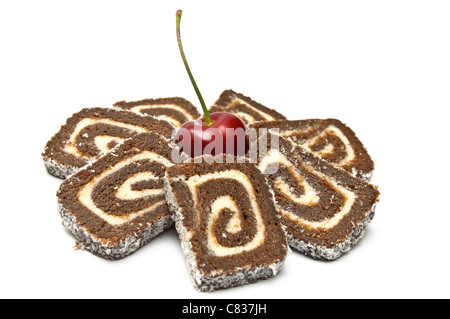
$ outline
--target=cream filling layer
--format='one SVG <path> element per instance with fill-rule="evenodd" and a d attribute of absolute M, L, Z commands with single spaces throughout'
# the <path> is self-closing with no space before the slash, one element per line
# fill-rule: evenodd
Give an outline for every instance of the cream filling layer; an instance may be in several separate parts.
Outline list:
<path fill-rule="evenodd" d="M 345 147 L 346 154 L 345 158 L 344 158 L 334 165 L 342 166 L 353 160 L 355 157 L 355 153 L 353 148 L 350 142 L 340 129 L 333 125 L 330 125 L 318 135 L 302 143 L 301 145 L 313 153 L 319 156 L 327 155 L 328 154 L 332 154 L 334 150 L 334 146 L 332 144 L 328 144 L 322 149 L 318 151 L 311 151 L 312 146 L 316 143 L 318 139 L 330 134 L 336 135 L 343 143 Z M 311 128 L 307 130 L 291 130 L 283 131 L 279 134 L 284 137 L 291 137 L 299 132 L 304 133 L 310 132 L 313 129 Z"/>
<path fill-rule="evenodd" d="M 318 229 L 323 229 L 328 230 L 334 227 L 350 212 L 352 207 L 356 200 L 356 195 L 352 192 L 340 185 L 333 179 L 318 171 L 309 169 L 310 173 L 313 174 L 330 183 L 335 191 L 343 195 L 344 199 L 344 204 L 338 212 L 332 217 L 315 222 L 306 220 L 287 210 L 280 208 L 279 209 L 281 215 L 303 226 Z M 274 184 L 276 189 L 291 200 L 301 205 L 311 206 L 318 203 L 319 197 L 316 190 L 302 178 L 304 182 L 300 181 L 300 183 L 304 190 L 304 194 L 299 197 L 295 196 L 290 190 L 289 186 L 285 184 L 282 180 L 277 178 Z M 297 179 L 300 175 L 291 162 L 282 154 L 277 151 L 271 151 L 260 163 L 258 167 L 262 172 L 270 165 L 275 162 L 283 165 L 292 172 L 295 172 L 293 176 Z"/>
<path fill-rule="evenodd" d="M 147 132 L 147 129 L 142 127 L 113 120 L 109 119 L 98 119 L 86 118 L 78 122 L 68 141 L 67 141 L 65 145 L 64 150 L 66 152 L 85 159 L 89 159 L 90 158 L 79 152 L 78 148 L 76 146 L 76 139 L 79 134 L 81 130 L 88 126 L 96 124 L 101 123 L 117 126 L 131 130 L 135 131 L 138 133 Z M 104 153 L 110 150 L 106 146 L 112 139 L 118 137 L 112 137 L 107 144 L 106 135 L 102 135 L 100 138 L 93 140 L 97 148 L 103 153 Z M 123 139 L 119 139 L 120 141 Z"/>
<path fill-rule="evenodd" d="M 255 249 L 264 243 L 265 233 L 265 227 L 259 206 L 257 202 L 255 192 L 253 187 L 247 176 L 243 173 L 237 170 L 226 171 L 216 172 L 203 175 L 196 175 L 190 178 L 185 182 L 189 188 L 194 200 L 194 205 L 197 205 L 198 201 L 197 188 L 202 184 L 213 179 L 234 179 L 244 186 L 248 193 L 251 204 L 251 208 L 255 216 L 256 222 L 256 234 L 250 242 L 236 247 L 227 247 L 220 244 L 214 234 L 213 230 L 213 226 L 221 211 L 225 208 L 229 209 L 235 213 L 230 220 L 226 229 L 233 233 L 240 231 L 239 211 L 235 202 L 230 196 L 222 196 L 216 199 L 211 205 L 211 212 L 208 217 L 207 230 L 208 238 L 206 243 L 211 252 L 220 257 L 238 254 Z"/>
<path fill-rule="evenodd" d="M 245 101 L 239 98 L 235 97 L 232 103 L 232 105 L 238 104 L 242 104 L 256 112 L 261 115 L 264 119 L 268 121 L 272 121 L 276 119 L 275 118 L 264 112 L 254 107 Z"/>
<path fill-rule="evenodd" d="M 355 154 L 350 142 L 347 137 L 343 134 L 341 130 L 336 127 L 337 126 L 330 125 L 323 131 L 318 135 L 311 139 L 306 142 L 303 146 L 311 151 L 311 147 L 318 139 L 330 134 L 337 135 L 344 144 L 346 152 L 346 157 L 339 161 L 336 165 L 341 166 L 351 161 L 355 158 Z M 327 147 L 318 152 L 313 152 L 315 153 L 320 156 L 320 155 L 329 154 L 333 152 L 334 148 L 331 144 L 331 147 Z"/>
<path fill-rule="evenodd" d="M 103 135 L 99 135 L 94 138 L 94 142 L 97 148 L 100 150 L 101 154 L 103 154 L 111 150 L 110 149 L 108 146 L 110 143 L 114 141 L 114 142 L 119 143 L 123 140 L 122 139 L 118 137 L 112 136 Z"/>
<path fill-rule="evenodd" d="M 215 201 L 213 204 L 212 209 L 214 211 L 219 211 L 223 209 L 223 208 L 227 208 L 234 212 L 234 213 L 230 219 L 228 225 L 227 223 L 226 231 L 232 234 L 234 234 L 239 233 L 242 229 L 241 220 L 239 217 L 239 211 L 235 202 L 231 197 L 232 196 L 223 196 Z"/>
<path fill-rule="evenodd" d="M 246 113 L 241 112 L 238 112 L 234 114 L 239 117 L 244 120 L 245 120 L 249 123 L 251 123 L 255 122 L 255 118 L 252 116 Z"/>
<path fill-rule="evenodd" d="M 131 108 L 130 111 L 137 113 L 142 113 L 143 110 L 160 109 L 162 108 L 167 109 L 172 109 L 183 114 L 185 116 L 186 116 L 188 121 L 193 120 L 194 120 L 194 117 L 190 114 L 183 108 L 177 105 L 173 104 L 155 104 L 153 105 L 142 105 L 136 106 Z M 177 127 L 181 126 L 182 123 L 181 123 L 177 120 L 167 115 L 156 115 L 157 118 L 165 120 Z"/>
<path fill-rule="evenodd" d="M 304 129 L 300 130 L 299 129 L 289 130 L 281 130 L 279 133 L 280 136 L 285 137 L 291 137 L 300 133 L 306 134 L 312 132 L 314 129 L 314 127 L 309 127 L 308 129 Z"/>
<path fill-rule="evenodd" d="M 119 226 L 128 222 L 153 210 L 166 202 L 163 200 L 155 203 L 151 206 L 135 212 L 122 216 L 112 215 L 96 206 L 92 198 L 92 193 L 96 185 L 109 175 L 118 171 L 128 165 L 134 162 L 144 160 L 149 160 L 159 162 L 167 167 L 175 165 L 169 161 L 169 160 L 158 154 L 149 151 L 145 151 L 122 161 L 106 170 L 92 180 L 78 191 L 78 199 L 83 205 L 110 225 Z M 138 173 L 128 179 L 116 190 L 116 197 L 118 193 L 120 198 L 130 200 L 137 199 L 146 196 L 153 195 L 160 190 L 130 191 L 132 183 L 149 179 L 155 179 L 156 177 L 151 173 L 147 174 L 143 173 Z M 162 188 L 159 192 L 163 192 Z"/>

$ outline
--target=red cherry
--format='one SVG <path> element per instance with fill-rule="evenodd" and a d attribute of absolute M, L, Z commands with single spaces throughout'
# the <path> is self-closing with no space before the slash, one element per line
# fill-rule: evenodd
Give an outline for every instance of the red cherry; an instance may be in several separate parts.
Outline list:
<path fill-rule="evenodd" d="M 176 142 L 180 149 L 192 157 L 208 154 L 214 155 L 224 153 L 240 156 L 244 156 L 247 152 L 249 147 L 248 135 L 246 133 L 246 127 L 243 121 L 237 116 L 231 113 L 225 112 L 210 113 L 210 117 L 213 123 L 212 125 L 205 125 L 206 121 L 204 117 L 184 123 L 178 130 L 176 138 Z"/>

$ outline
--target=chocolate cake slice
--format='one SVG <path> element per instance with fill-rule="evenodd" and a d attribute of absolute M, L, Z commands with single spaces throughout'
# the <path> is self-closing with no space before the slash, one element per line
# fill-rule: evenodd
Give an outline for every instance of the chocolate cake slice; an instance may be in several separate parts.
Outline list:
<path fill-rule="evenodd" d="M 374 168 L 374 163 L 363 144 L 356 136 L 353 130 L 337 119 L 311 119 L 307 120 L 299 120 L 291 121 L 285 120 L 260 122 L 249 125 L 258 131 L 262 128 L 270 129 L 277 128 L 280 136 L 291 138 L 294 142 L 335 166 L 343 169 L 355 176 L 369 181 L 372 176 Z"/>
<path fill-rule="evenodd" d="M 266 173 L 269 169 L 272 173 L 266 175 L 270 185 L 275 194 L 275 204 L 282 221 L 286 228 L 289 245 L 299 251 L 316 259 L 335 260 L 352 248 L 363 235 L 367 226 L 373 218 L 375 209 L 379 194 L 377 188 L 363 180 L 355 177 L 342 169 L 338 169 L 294 143 L 291 139 L 279 137 L 279 149 L 273 148 L 267 152 L 261 153 L 257 165 L 261 172 Z M 264 139 L 268 136 L 263 134 L 260 139 Z"/>
<path fill-rule="evenodd" d="M 107 259 L 120 259 L 134 252 L 164 230 L 173 224 L 165 198 L 164 189 L 164 175 L 167 168 L 174 165 L 171 160 L 171 146 L 165 138 L 152 132 L 138 134 L 126 140 L 116 148 L 87 165 L 65 180 L 61 185 L 57 193 L 59 212 L 62 218 L 64 226 L 68 228 L 78 240 L 78 246 L 94 254 Z"/>
<path fill-rule="evenodd" d="M 173 97 L 169 98 L 147 99 L 131 102 L 121 101 L 114 104 L 115 107 L 141 114 L 152 115 L 159 119 L 165 120 L 171 123 L 175 127 L 179 127 L 185 122 L 197 119 L 201 116 L 196 107 L 192 103 L 185 99 L 180 97 Z"/>
<path fill-rule="evenodd" d="M 99 156 L 107 152 L 123 140 L 139 133 L 145 132 L 154 131 L 167 138 L 171 138 L 172 130 L 175 128 L 169 123 L 150 116 L 143 116 L 128 111 L 104 108 L 86 108 L 77 113 L 73 114 L 61 128 L 47 143 L 42 156 L 48 172 L 53 175 L 61 178 L 65 178 Z"/>
<path fill-rule="evenodd" d="M 286 240 L 285 233 L 274 206 L 273 197 L 264 178 L 253 163 L 223 163 L 191 162 L 171 167 L 167 170 L 165 188 L 169 207 L 174 214 L 175 225 L 181 239 L 183 251 L 187 259 L 187 264 L 195 288 L 201 291 L 210 291 L 242 285 L 275 276 L 282 266 L 289 249 Z"/>
<path fill-rule="evenodd" d="M 282 120 L 286 119 L 285 116 L 272 109 L 265 106 L 240 93 L 235 92 L 232 90 L 225 90 L 220 96 L 213 106 L 209 110 L 210 113 L 223 111 L 233 113 L 240 117 L 244 122 L 248 124 L 260 121 L 267 121 Z"/>

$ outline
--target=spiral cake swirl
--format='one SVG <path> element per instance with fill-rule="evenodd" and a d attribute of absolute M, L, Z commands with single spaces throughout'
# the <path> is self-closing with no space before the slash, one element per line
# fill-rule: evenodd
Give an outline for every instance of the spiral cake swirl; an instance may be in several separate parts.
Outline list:
<path fill-rule="evenodd" d="M 167 138 L 171 137 L 173 126 L 168 122 L 158 120 L 152 117 L 144 117 L 131 112 L 104 108 L 86 108 L 77 113 L 73 114 L 61 128 L 59 132 L 52 137 L 48 142 L 42 155 L 46 167 L 49 173 L 60 178 L 65 178 L 99 156 L 104 154 L 110 150 L 125 139 L 137 134 L 151 131 L 155 131 Z"/>
<path fill-rule="evenodd" d="M 166 174 L 166 187 L 167 201 L 176 221 L 176 227 L 182 241 L 183 251 L 187 258 L 187 262 L 195 287 L 202 291 L 207 291 L 239 285 L 274 276 L 282 265 L 287 252 L 286 238 L 274 206 L 272 196 L 263 177 L 254 165 L 247 163 L 195 163 L 191 162 L 169 168 Z"/>
<path fill-rule="evenodd" d="M 219 98 L 209 110 L 210 113 L 219 112 L 224 112 L 222 111 L 233 113 L 240 117 L 244 122 L 248 124 L 260 121 L 270 121 L 286 119 L 284 115 L 259 103 L 244 95 L 230 90 L 224 90 Z"/>
<path fill-rule="evenodd" d="M 144 100 L 129 102 L 121 101 L 114 104 L 115 107 L 134 112 L 139 114 L 152 115 L 159 119 L 167 121 L 177 128 L 181 126 L 185 122 L 197 119 L 201 116 L 196 107 L 192 103 L 185 99 L 180 97 L 173 97 L 171 98 L 145 99 Z"/>
<path fill-rule="evenodd" d="M 174 165 L 170 159 L 171 148 L 167 140 L 157 134 L 150 132 L 136 135 L 126 141 L 114 150 L 83 168 L 63 182 L 57 194 L 60 212 L 64 225 L 71 230 L 83 248 L 99 256 L 110 259 L 120 259 L 133 252 L 149 241 L 159 233 L 172 224 L 169 212 L 165 198 L 163 177 L 167 168 Z"/>
<path fill-rule="evenodd" d="M 364 230 L 373 217 L 375 207 L 379 193 L 375 187 L 360 179 L 352 176 L 345 171 L 334 167 L 297 145 L 293 141 L 279 136 L 279 149 L 270 150 L 263 158 L 259 159 L 258 167 L 263 174 L 272 165 L 278 165 L 278 171 L 274 174 L 267 175 L 270 184 L 274 191 L 276 207 L 287 230 L 289 244 L 298 250 L 314 258 L 332 260 L 336 259 L 349 250 L 364 235 Z"/>
<path fill-rule="evenodd" d="M 270 121 L 255 123 L 250 126 L 258 130 L 262 128 L 270 129 L 277 128 L 280 136 L 291 138 L 296 143 L 336 167 L 344 169 L 355 176 L 370 181 L 374 168 L 374 164 L 363 144 L 356 136 L 352 130 L 340 121 L 336 119 L 309 119 L 311 120 L 281 121 Z"/>

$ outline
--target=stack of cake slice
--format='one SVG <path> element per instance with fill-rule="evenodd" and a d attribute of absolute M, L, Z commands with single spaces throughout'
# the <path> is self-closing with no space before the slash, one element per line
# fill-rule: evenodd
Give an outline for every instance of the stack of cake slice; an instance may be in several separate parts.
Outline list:
<path fill-rule="evenodd" d="M 200 157 L 177 165 L 172 158 L 178 151 L 172 139 L 173 134 L 182 123 L 200 116 L 196 108 L 187 100 L 180 98 L 149 99 L 132 102 L 119 101 L 110 108 L 86 108 L 74 114 L 48 142 L 42 155 L 45 166 L 50 174 L 64 179 L 57 193 L 59 212 L 64 224 L 76 237 L 79 247 L 105 259 L 121 259 L 136 251 L 166 229 L 175 224 L 194 287 L 201 291 L 210 291 L 237 286 L 272 277 L 279 272 L 291 247 L 315 259 L 335 260 L 350 250 L 363 235 L 367 226 L 372 219 L 379 194 L 377 188 L 368 182 L 375 166 L 363 145 L 349 127 L 336 119 L 288 120 L 282 114 L 261 104 L 242 94 L 226 89 L 209 111 L 225 111 L 237 114 L 257 133 L 257 157 L 236 158 L 222 155 Z M 264 149 L 260 145 L 276 145 L 276 148 Z"/>

